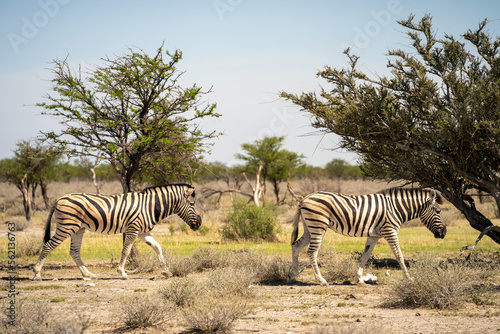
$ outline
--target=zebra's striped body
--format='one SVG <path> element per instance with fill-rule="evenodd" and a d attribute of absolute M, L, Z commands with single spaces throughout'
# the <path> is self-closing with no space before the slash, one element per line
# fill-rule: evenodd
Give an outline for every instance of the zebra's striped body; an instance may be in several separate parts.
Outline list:
<path fill-rule="evenodd" d="M 201 224 L 201 217 L 195 212 L 195 192 L 192 186 L 185 184 L 175 184 L 148 188 L 140 192 L 132 192 L 125 194 L 107 196 L 91 194 L 70 194 L 59 198 L 49 214 L 45 229 L 44 244 L 39 258 L 34 268 L 35 275 L 34 279 L 39 279 L 43 262 L 50 252 L 68 237 L 71 237 L 71 243 L 70 254 L 81 271 L 84 277 L 95 277 L 84 265 L 80 257 L 81 242 L 85 230 L 105 234 L 125 233 L 125 238 L 120 262 L 118 269 L 123 278 L 127 278 L 124 268 L 125 262 L 129 254 L 134 241 L 137 237 L 144 241 L 154 249 L 164 268 L 164 274 L 169 275 L 162 253 L 161 247 L 149 233 L 159 221 L 172 214 L 176 214 L 186 222 L 193 230 L 197 230 Z M 56 230 L 54 235 L 50 238 L 50 226 L 53 215 L 56 222 Z"/>
<path fill-rule="evenodd" d="M 390 246 L 405 275 L 409 277 L 404 262 L 397 235 L 402 224 L 407 221 L 420 217 L 421 221 L 438 238 L 444 238 L 446 231 L 446 227 L 441 221 L 440 210 L 437 204 L 442 202 L 441 197 L 431 190 L 393 188 L 377 194 L 357 196 L 352 196 L 326 192 L 316 192 L 305 197 L 298 209 L 294 219 L 294 229 L 292 233 L 292 255 L 293 259 L 292 278 L 296 277 L 298 273 L 298 258 L 300 250 L 309 244 L 308 254 L 311 261 L 315 276 L 323 285 L 327 285 L 326 280 L 322 277 L 317 264 L 317 255 L 325 232 L 329 228 L 343 235 L 355 237 L 368 237 L 358 272 L 359 283 L 364 283 L 362 279 L 364 266 L 379 239 L 384 237 Z M 298 222 L 302 219 L 304 231 L 303 235 L 298 241 Z"/>

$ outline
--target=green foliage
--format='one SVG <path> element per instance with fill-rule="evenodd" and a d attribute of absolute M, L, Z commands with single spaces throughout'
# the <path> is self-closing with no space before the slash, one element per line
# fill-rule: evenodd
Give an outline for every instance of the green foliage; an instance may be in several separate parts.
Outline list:
<path fill-rule="evenodd" d="M 233 211 L 227 216 L 228 222 L 220 228 L 220 232 L 223 238 L 229 240 L 241 240 L 264 241 L 275 241 L 279 226 L 276 217 L 276 207 L 270 206 L 259 207 L 253 204 L 246 203 L 241 200 L 234 202 Z"/>
<path fill-rule="evenodd" d="M 470 30 L 462 35 L 463 42 L 446 33 L 441 40 L 432 28 L 432 17 L 427 15 L 417 22 L 412 14 L 408 19 L 398 22 L 408 30 L 407 34 L 412 43 L 412 51 L 398 49 L 389 51 L 388 67 L 391 71 L 390 75 L 371 78 L 361 70 L 358 64 L 359 57 L 345 49 L 349 67 L 340 69 L 327 66 L 317 74 L 332 86 L 322 89 L 319 97 L 315 92 L 304 93 L 299 96 L 282 92 L 281 96 L 300 106 L 311 115 L 312 126 L 341 136 L 341 148 L 356 152 L 361 156 L 363 169 L 369 176 L 392 181 L 403 180 L 418 183 L 422 186 L 437 189 L 465 215 L 473 227 L 481 231 L 492 223 L 476 210 L 473 199 L 466 193 L 471 190 L 484 191 L 492 195 L 498 208 L 500 204 L 500 179 L 494 175 L 500 174 L 500 126 L 500 37 L 494 37 L 485 30 L 488 21 L 480 22 L 478 30 Z M 500 232 L 488 234 L 500 244 Z"/>
<path fill-rule="evenodd" d="M 133 180 L 137 177 L 156 183 L 165 183 L 173 177 L 178 178 L 187 177 L 190 173 L 190 168 L 197 164 L 197 157 L 208 149 L 206 141 L 218 135 L 214 132 L 204 133 L 195 122 L 206 117 L 218 117 L 215 104 L 205 104 L 200 100 L 206 93 L 195 85 L 183 87 L 178 83 L 182 74 L 177 68 L 183 54 L 178 49 L 174 53 L 164 52 L 163 45 L 151 56 L 142 50 L 129 49 L 127 53 L 114 59 L 107 58 L 103 59 L 103 65 L 95 66 L 86 77 L 80 71 L 74 72 L 66 60 L 54 60 L 53 65 L 53 93 L 46 96 L 47 102 L 37 104 L 44 109 L 43 114 L 54 116 L 65 126 L 60 133 L 50 132 L 43 135 L 50 141 L 67 144 L 74 156 L 92 157 L 108 161 L 121 180 L 124 192 L 129 191 Z"/>
<path fill-rule="evenodd" d="M 235 154 L 236 158 L 246 161 L 244 168 L 245 171 L 250 171 L 253 175 L 258 170 L 258 166 L 262 166 L 262 182 L 265 196 L 266 182 L 268 179 L 273 185 L 277 203 L 280 203 L 279 188 L 280 183 L 290 175 L 293 175 L 298 167 L 303 164 L 303 156 L 293 152 L 283 149 L 285 136 L 279 137 L 274 136 L 272 137 L 265 137 L 261 140 L 257 140 L 253 143 L 245 143 L 241 145 L 246 154 Z"/>

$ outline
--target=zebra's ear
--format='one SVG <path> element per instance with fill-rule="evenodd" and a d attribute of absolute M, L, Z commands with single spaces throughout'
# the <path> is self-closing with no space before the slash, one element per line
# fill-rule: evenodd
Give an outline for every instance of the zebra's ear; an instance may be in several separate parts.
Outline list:
<path fill-rule="evenodd" d="M 431 196 L 430 200 L 432 203 L 433 204 L 437 203 L 439 204 L 443 204 L 443 199 L 441 195 L 434 190 L 431 190 L 430 192 Z"/>
<path fill-rule="evenodd" d="M 436 192 L 436 202 L 439 204 L 443 204 L 444 202 L 444 200 L 441 194 Z"/>
<path fill-rule="evenodd" d="M 191 196 L 195 197 L 195 188 L 194 187 L 186 189 L 184 194 L 186 198 L 190 197 Z"/>

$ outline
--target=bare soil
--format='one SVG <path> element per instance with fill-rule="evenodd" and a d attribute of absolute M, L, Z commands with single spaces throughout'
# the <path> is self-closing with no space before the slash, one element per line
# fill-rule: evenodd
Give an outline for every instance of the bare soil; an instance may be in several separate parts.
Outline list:
<path fill-rule="evenodd" d="M 324 287 L 317 284 L 309 271 L 305 270 L 299 277 L 299 281 L 288 284 L 274 285 L 257 285 L 252 287 L 255 291 L 255 297 L 250 299 L 251 311 L 235 322 L 232 332 L 237 333 L 500 333 L 500 308 L 498 299 L 491 305 L 482 305 L 468 304 L 455 311 L 445 311 L 422 309 L 391 308 L 384 305 L 391 288 L 383 283 L 372 285 L 332 285 Z M 175 314 L 171 320 L 157 327 L 130 331 L 125 330 L 121 307 L 132 295 L 148 292 L 155 292 L 167 282 L 159 273 L 143 274 L 130 274 L 130 280 L 121 280 L 113 264 L 101 262 L 89 263 L 88 268 L 98 275 L 98 279 L 90 281 L 82 279 L 78 270 L 71 262 L 56 263 L 48 261 L 42 272 L 43 281 L 31 281 L 32 273 L 29 265 L 22 265 L 18 268 L 15 288 L 18 293 L 17 298 L 50 302 L 53 312 L 74 315 L 82 314 L 89 318 L 90 326 L 85 333 L 188 333 L 188 328 L 180 314 Z M 9 274 L 4 265 L 0 272 L 1 297 L 6 298 L 9 282 Z M 193 275 L 202 279 L 205 273 Z"/>

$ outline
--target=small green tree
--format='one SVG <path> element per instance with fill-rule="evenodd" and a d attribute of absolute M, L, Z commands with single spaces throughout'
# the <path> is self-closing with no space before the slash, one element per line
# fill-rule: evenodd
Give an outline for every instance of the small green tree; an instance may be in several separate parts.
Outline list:
<path fill-rule="evenodd" d="M 268 180 L 272 183 L 277 203 L 280 203 L 280 183 L 296 170 L 299 166 L 303 164 L 303 156 L 293 152 L 283 149 L 285 136 L 278 137 L 275 136 L 271 137 L 265 137 L 261 140 L 257 140 L 253 143 L 246 143 L 242 144 L 242 148 L 245 154 L 235 154 L 236 158 L 246 161 L 245 169 L 249 171 L 257 171 L 260 164 L 262 167 L 262 179 L 263 195 L 266 196 L 266 181 Z"/>
<path fill-rule="evenodd" d="M 178 71 L 177 66 L 183 55 L 179 50 L 173 53 L 163 52 L 163 44 L 152 57 L 143 51 L 130 49 L 128 53 L 115 59 L 105 58 L 102 66 L 98 66 L 88 73 L 72 70 L 67 60 L 53 60 L 53 93 L 46 96 L 47 102 L 37 104 L 44 109 L 43 114 L 56 117 L 64 127 L 59 133 L 53 132 L 44 133 L 43 136 L 57 143 L 65 143 L 74 155 L 98 158 L 109 162 L 120 178 L 124 194 L 131 190 L 133 180 L 140 175 L 158 180 L 165 177 L 165 171 L 169 176 L 174 175 L 179 178 L 187 177 L 189 170 L 186 166 L 199 155 L 208 149 L 208 140 L 219 135 L 215 132 L 204 132 L 196 123 L 201 119 L 220 116 L 215 112 L 216 104 L 205 104 L 201 99 L 207 93 L 195 85 L 188 87 L 181 87 L 178 82 L 183 72 Z"/>
<path fill-rule="evenodd" d="M 358 153 L 362 159 L 364 171 L 370 176 L 388 180 L 405 180 L 436 189 L 465 215 L 472 227 L 480 231 L 492 225 L 491 221 L 477 210 L 470 191 L 480 191 L 490 194 L 500 210 L 500 51 L 500 38 L 491 36 L 485 29 L 487 21 L 483 21 L 477 30 L 469 30 L 463 36 L 463 42 L 447 34 L 443 39 L 438 39 L 432 27 L 432 18 L 428 14 L 416 23 L 413 16 L 398 23 L 409 30 L 408 35 L 412 43 L 413 51 L 394 50 L 388 51 L 392 59 L 387 63 L 392 74 L 372 79 L 358 68 L 358 57 L 345 50 L 350 67 L 341 69 L 327 67 L 317 74 L 333 86 L 322 90 L 319 97 L 314 93 L 304 93 L 299 96 L 282 92 L 281 96 L 302 107 L 313 116 L 313 126 L 342 136 L 341 147 Z M 492 230 L 486 234 L 500 244 L 500 232 Z"/>
<path fill-rule="evenodd" d="M 0 180 L 14 184 L 22 193 L 25 215 L 27 221 L 31 221 L 33 207 L 34 193 L 37 186 L 40 185 L 44 201 L 47 208 L 50 206 L 47 191 L 47 182 L 55 176 L 55 166 L 61 155 L 59 148 L 43 146 L 40 142 L 22 141 L 17 144 L 17 149 L 14 151 L 15 157 L 10 159 L 4 159 L 0 161 Z"/>

